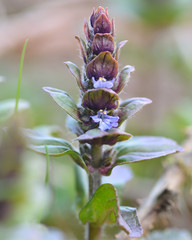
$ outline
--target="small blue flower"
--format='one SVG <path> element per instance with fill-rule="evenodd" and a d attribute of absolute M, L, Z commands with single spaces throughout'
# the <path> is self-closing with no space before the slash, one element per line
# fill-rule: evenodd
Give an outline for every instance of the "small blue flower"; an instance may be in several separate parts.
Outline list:
<path fill-rule="evenodd" d="M 100 88 L 106 88 L 111 89 L 113 86 L 114 79 L 110 80 L 106 80 L 106 79 L 102 77 L 98 77 L 100 78 L 96 81 L 94 77 L 92 77 L 93 83 L 93 85 L 95 89 Z"/>
<path fill-rule="evenodd" d="M 108 130 L 114 127 L 117 127 L 118 126 L 118 122 L 119 118 L 118 116 L 110 116 L 106 114 L 108 113 L 104 110 L 99 110 L 95 116 L 91 116 L 92 120 L 96 123 L 99 123 L 99 129 L 103 131 Z"/>

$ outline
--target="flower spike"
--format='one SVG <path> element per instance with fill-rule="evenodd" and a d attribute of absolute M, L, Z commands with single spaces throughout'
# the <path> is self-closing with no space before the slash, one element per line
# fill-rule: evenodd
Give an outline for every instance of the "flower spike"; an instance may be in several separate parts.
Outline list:
<path fill-rule="evenodd" d="M 81 71 L 73 62 L 65 62 L 70 71 L 75 78 L 80 90 L 79 103 L 76 105 L 75 101 L 64 91 L 48 87 L 44 88 L 59 106 L 64 109 L 69 116 L 67 120 L 67 127 L 78 137 L 74 140 L 79 140 L 79 150 L 76 151 L 68 142 L 63 139 L 33 134 L 30 133 L 32 140 L 31 148 L 38 152 L 55 156 L 68 155 L 89 174 L 89 186 L 90 200 L 80 212 L 79 216 L 82 223 L 88 223 L 89 230 L 88 239 L 100 239 L 101 225 L 107 222 L 112 224 L 116 222 L 131 238 L 140 238 L 143 232 L 137 216 L 135 208 L 125 207 L 120 207 L 116 192 L 113 186 L 109 184 L 100 186 L 101 180 L 101 175 L 110 175 L 113 168 L 119 165 L 146 160 L 171 154 L 182 150 L 183 149 L 170 139 L 159 137 L 134 137 L 130 134 L 119 130 L 118 128 L 123 122 L 131 117 L 145 105 L 151 103 L 151 100 L 146 98 L 130 98 L 121 102 L 119 98 L 119 92 L 125 87 L 129 80 L 130 75 L 134 70 L 133 66 L 127 65 L 119 72 L 119 62 L 120 49 L 125 45 L 127 41 L 123 41 L 116 45 L 114 38 L 115 32 L 114 19 L 109 17 L 107 8 L 98 7 L 96 10 L 94 9 L 88 23 L 85 19 L 84 26 L 85 41 L 76 35 L 76 38 L 79 44 L 83 61 L 83 67 Z M 78 185 L 83 181 L 76 181 Z M 47 149 L 45 152 L 45 145 Z"/>

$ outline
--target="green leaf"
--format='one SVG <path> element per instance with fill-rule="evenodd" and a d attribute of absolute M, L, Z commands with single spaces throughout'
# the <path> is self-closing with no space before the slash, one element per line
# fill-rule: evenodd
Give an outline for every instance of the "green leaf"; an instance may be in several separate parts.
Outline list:
<path fill-rule="evenodd" d="M 134 71 L 134 67 L 129 65 L 127 65 L 118 73 L 115 83 L 114 81 L 114 85 L 112 89 L 116 92 L 119 93 L 124 87 L 128 82 L 130 77 L 130 73 Z"/>
<path fill-rule="evenodd" d="M 130 98 L 124 101 L 120 104 L 120 108 L 116 111 L 118 112 L 117 114 L 119 117 L 119 123 L 120 125 L 123 121 L 132 116 L 137 112 L 142 109 L 142 107 L 146 105 L 146 104 L 150 104 L 152 101 L 150 99 L 146 98 Z"/>
<path fill-rule="evenodd" d="M 114 114 L 119 116 L 119 125 L 121 125 L 123 121 L 124 121 L 131 117 L 137 112 L 142 109 L 142 107 L 146 105 L 146 104 L 150 104 L 152 101 L 150 99 L 146 98 L 129 98 L 121 103 L 119 107 L 114 113 Z"/>
<path fill-rule="evenodd" d="M 142 229 L 137 216 L 136 209 L 129 207 L 119 207 L 118 198 L 116 190 L 113 185 L 109 184 L 103 184 L 97 189 L 95 193 L 90 200 L 81 210 L 79 214 L 79 217 L 83 224 L 90 223 L 97 227 L 103 225 L 104 223 L 113 224 L 117 222 L 120 227 L 127 233 L 132 237 L 140 237 L 142 234 Z"/>
<path fill-rule="evenodd" d="M 107 131 L 102 131 L 99 129 L 93 129 L 86 132 L 86 133 L 81 135 L 74 140 L 77 140 L 81 142 L 81 143 L 85 143 L 101 145 L 105 144 L 109 145 L 113 145 L 117 142 L 128 140 L 132 135 L 128 133 L 126 133 L 116 129 L 112 129 L 106 132 Z"/>
<path fill-rule="evenodd" d="M 62 91 L 62 90 L 49 87 L 44 87 L 43 90 L 49 93 L 56 103 L 65 110 L 67 114 L 68 114 L 75 119 L 75 120 L 80 121 L 79 116 L 79 114 L 77 106 L 73 99 L 64 91 Z"/>
<path fill-rule="evenodd" d="M 73 63 L 69 61 L 65 62 L 64 62 L 68 68 L 69 70 L 75 78 L 79 87 L 79 88 L 83 89 L 82 85 L 81 84 L 81 76 L 80 69 Z"/>
<path fill-rule="evenodd" d="M 33 150 L 37 152 L 46 155 L 48 152 L 48 155 L 53 156 L 57 156 L 68 155 L 80 166 L 86 170 L 87 170 L 87 168 L 81 156 L 78 152 L 73 149 L 72 145 L 65 140 L 60 138 L 57 138 L 41 134 L 32 130 L 28 129 L 23 129 L 22 131 L 24 135 L 28 141 L 28 147 Z"/>
<path fill-rule="evenodd" d="M 0 104 L 0 122 L 6 121 L 8 119 L 14 114 L 15 106 L 15 99 L 9 99 L 7 100 L 1 101 Z M 20 99 L 18 105 L 18 111 L 21 111 L 29 108 L 30 106 L 30 105 L 27 101 Z"/>
<path fill-rule="evenodd" d="M 94 223 L 95 226 L 99 226 L 107 222 L 107 223 L 111 224 L 115 223 L 117 218 L 118 218 L 118 207 L 116 191 L 112 184 L 103 184 L 98 188 L 93 196 L 90 200 L 81 210 L 79 214 L 79 217 L 83 224 L 88 223 Z"/>
<path fill-rule="evenodd" d="M 139 136 L 137 137 L 133 137 L 129 140 L 121 143 L 117 143 L 114 147 L 116 151 L 117 159 L 115 166 L 116 165 L 124 164 L 134 162 L 151 159 L 164 156 L 170 154 L 177 152 L 182 151 L 182 148 L 174 141 L 170 139 L 162 137 L 143 136 Z"/>
<path fill-rule="evenodd" d="M 143 233 L 143 231 L 138 219 L 137 212 L 136 208 L 129 207 L 125 206 L 121 206 L 120 209 L 120 215 L 118 219 L 119 226 L 127 233 L 128 233 L 130 237 L 136 238 L 141 236 Z"/>

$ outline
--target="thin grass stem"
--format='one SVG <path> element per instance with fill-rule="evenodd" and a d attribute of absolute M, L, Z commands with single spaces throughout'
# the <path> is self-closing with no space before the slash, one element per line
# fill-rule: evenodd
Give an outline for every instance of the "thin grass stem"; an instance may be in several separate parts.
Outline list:
<path fill-rule="evenodd" d="M 45 145 L 46 159 L 46 169 L 45 180 L 45 184 L 48 185 L 49 183 L 49 161 L 50 163 L 49 158 L 48 149 L 47 145 Z"/>
<path fill-rule="evenodd" d="M 24 44 L 24 45 L 21 56 L 20 63 L 19 74 L 18 78 L 17 91 L 16 96 L 15 111 L 14 109 L 15 115 L 18 111 L 18 109 L 20 94 L 21 84 L 22 76 L 23 68 L 24 58 L 25 54 L 28 41 L 28 39 L 27 39 Z"/>

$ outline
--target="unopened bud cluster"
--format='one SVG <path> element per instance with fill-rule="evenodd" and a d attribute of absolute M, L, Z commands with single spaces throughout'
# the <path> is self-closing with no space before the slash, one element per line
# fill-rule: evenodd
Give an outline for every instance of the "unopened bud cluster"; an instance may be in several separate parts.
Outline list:
<path fill-rule="evenodd" d="M 81 52 L 84 63 L 84 72 L 82 73 L 78 84 L 81 90 L 81 108 L 82 106 L 80 117 L 85 123 L 86 127 L 82 126 L 83 129 L 87 130 L 92 129 L 96 126 L 103 131 L 118 127 L 118 126 L 121 121 L 120 116 L 118 116 L 118 111 L 113 111 L 119 107 L 119 98 L 118 93 L 120 92 L 127 82 L 131 72 L 134 70 L 134 67 L 128 65 L 118 72 L 118 59 L 120 48 L 128 41 L 124 41 L 116 45 L 114 39 L 114 19 L 110 20 L 107 10 L 103 9 L 102 7 L 98 7 L 96 11 L 94 9 L 89 22 L 85 21 L 84 27 L 84 31 L 86 39 L 85 43 L 80 37 L 76 37 L 80 45 Z"/>

